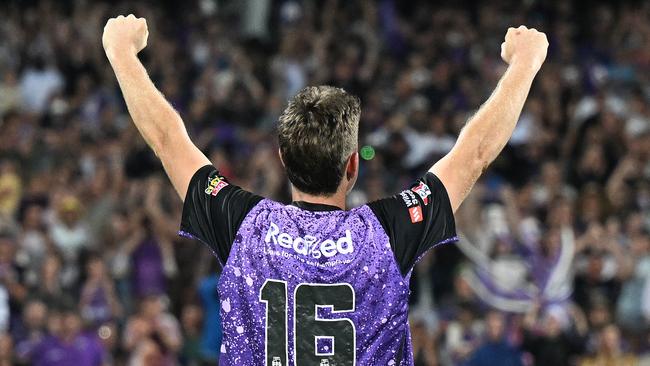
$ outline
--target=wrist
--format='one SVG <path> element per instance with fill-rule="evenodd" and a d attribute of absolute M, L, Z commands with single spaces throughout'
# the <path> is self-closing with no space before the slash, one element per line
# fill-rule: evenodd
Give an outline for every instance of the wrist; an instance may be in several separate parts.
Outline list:
<path fill-rule="evenodd" d="M 127 61 L 137 59 L 136 54 L 134 51 L 127 48 L 118 48 L 112 47 L 107 49 L 106 47 L 105 52 L 111 64 L 116 64 L 123 61 Z"/>
<path fill-rule="evenodd" d="M 531 57 L 513 55 L 510 63 L 510 67 L 527 72 L 534 75 L 538 72 L 542 65 L 530 58 Z"/>

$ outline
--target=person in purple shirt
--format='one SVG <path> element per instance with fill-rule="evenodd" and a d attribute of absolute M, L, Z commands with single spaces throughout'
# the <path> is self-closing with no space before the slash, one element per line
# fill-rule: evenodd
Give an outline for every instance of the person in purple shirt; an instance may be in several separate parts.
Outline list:
<path fill-rule="evenodd" d="M 45 327 L 48 316 L 48 308 L 46 303 L 36 298 L 27 300 L 25 303 L 21 320 L 11 331 L 12 337 L 15 343 L 15 351 L 18 357 L 22 360 L 30 352 L 34 345 L 39 343 L 45 336 Z"/>
<path fill-rule="evenodd" d="M 346 211 L 346 196 L 356 182 L 359 166 L 358 141 L 360 101 L 341 89 L 328 86 L 307 87 L 291 99 L 279 119 L 279 153 L 292 187 L 292 203 L 287 205 L 257 196 L 230 183 L 191 141 L 179 115 L 154 86 L 136 55 L 146 46 L 148 32 L 145 19 L 130 15 L 111 19 L 107 22 L 102 39 L 106 54 L 115 73 L 131 116 L 138 129 L 159 158 L 184 204 L 180 234 L 198 239 L 209 247 L 223 266 L 219 287 L 223 333 L 219 365 L 227 365 L 413 365 L 408 319 L 409 280 L 413 266 L 424 253 L 435 245 L 456 241 L 454 213 L 481 174 L 496 157 L 511 136 L 535 75 L 545 59 L 548 43 L 544 34 L 525 27 L 509 28 L 501 48 L 502 58 L 510 65 L 490 98 L 463 129 L 453 149 L 410 186 L 398 194 Z"/>
<path fill-rule="evenodd" d="M 95 254 L 90 254 L 86 261 L 86 279 L 81 287 L 79 305 L 80 312 L 84 320 L 94 326 L 98 327 L 101 325 L 112 321 L 121 314 L 122 309 L 117 297 L 114 284 L 108 274 L 103 259 Z"/>
<path fill-rule="evenodd" d="M 30 364 L 36 366 L 56 366 L 60 365 L 91 366 L 100 366 L 104 364 L 106 355 L 101 342 L 97 335 L 91 332 L 85 334 L 82 330 L 82 321 L 78 312 L 72 309 L 67 309 L 60 312 L 55 310 L 50 313 L 49 328 L 50 333 L 34 346 L 26 356 Z"/>

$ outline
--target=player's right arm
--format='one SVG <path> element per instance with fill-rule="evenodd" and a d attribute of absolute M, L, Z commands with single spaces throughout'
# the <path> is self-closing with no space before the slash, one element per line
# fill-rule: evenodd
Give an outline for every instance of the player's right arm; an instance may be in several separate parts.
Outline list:
<path fill-rule="evenodd" d="M 521 26 L 517 28 L 508 28 L 501 51 L 501 58 L 510 65 L 491 96 L 463 128 L 453 149 L 430 169 L 442 182 L 447 190 L 453 211 L 456 211 L 482 173 L 497 156 L 511 137 L 535 76 L 541 67 L 546 57 L 548 42 L 544 33 Z"/>
<path fill-rule="evenodd" d="M 137 53 L 146 47 L 148 32 L 145 19 L 130 15 L 110 19 L 105 26 L 102 40 L 105 51 L 117 78 L 131 116 L 136 126 L 145 140 L 160 159 L 174 187 L 184 202 L 181 224 L 181 234 L 195 238 L 206 244 L 223 264 L 227 260 L 232 243 L 239 226 L 249 211 L 259 202 L 262 198 L 229 183 L 191 141 L 180 116 L 156 88 L 148 76 L 144 67 L 137 58 Z"/>
<path fill-rule="evenodd" d="M 132 119 L 144 139 L 161 160 L 167 174 L 181 199 L 185 199 L 188 186 L 193 175 L 202 167 L 211 164 L 206 156 L 193 144 L 188 135 L 183 122 L 179 115 L 158 90 L 150 79 L 144 67 L 136 56 L 147 45 L 148 31 L 145 19 L 130 15 L 109 19 L 104 29 L 102 40 L 107 57 L 115 73 Z"/>

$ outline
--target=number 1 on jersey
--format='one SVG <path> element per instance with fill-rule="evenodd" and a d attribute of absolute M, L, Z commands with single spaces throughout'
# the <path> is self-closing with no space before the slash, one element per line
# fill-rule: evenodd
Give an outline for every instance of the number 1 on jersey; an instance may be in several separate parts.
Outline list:
<path fill-rule="evenodd" d="M 330 308 L 333 314 L 337 313 L 354 311 L 355 305 L 355 294 L 353 288 L 347 283 L 340 284 L 300 284 L 295 288 L 294 297 L 294 340 L 295 366 L 320 365 L 354 366 L 356 362 L 356 330 L 353 322 L 347 318 L 326 319 L 318 318 L 318 308 Z M 265 340 L 266 366 L 289 366 L 288 359 L 287 304 L 287 282 L 275 280 L 266 280 L 260 291 L 260 301 L 266 303 L 266 332 Z M 318 340 L 330 340 L 319 348 Z"/>
<path fill-rule="evenodd" d="M 288 353 L 287 350 L 288 345 L 287 326 L 287 285 L 285 281 L 266 280 L 261 289 L 260 294 L 260 301 L 265 302 L 267 307 L 266 314 L 266 336 L 265 342 L 266 366 L 287 366 Z"/>

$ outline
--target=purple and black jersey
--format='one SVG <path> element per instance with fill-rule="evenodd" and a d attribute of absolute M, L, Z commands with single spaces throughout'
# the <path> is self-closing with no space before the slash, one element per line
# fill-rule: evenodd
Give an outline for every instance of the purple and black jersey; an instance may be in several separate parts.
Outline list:
<path fill-rule="evenodd" d="M 181 234 L 193 237 L 208 245 L 224 267 L 218 287 L 224 333 L 219 365 L 264 365 L 268 366 L 303 365 L 413 365 L 408 319 L 409 280 L 412 268 L 419 257 L 436 244 L 455 241 L 455 227 L 452 209 L 445 188 L 435 175 L 428 173 L 401 194 L 350 210 L 299 201 L 286 205 L 257 196 L 231 184 L 212 166 L 206 166 L 197 171 L 190 183 L 183 211 Z"/>

